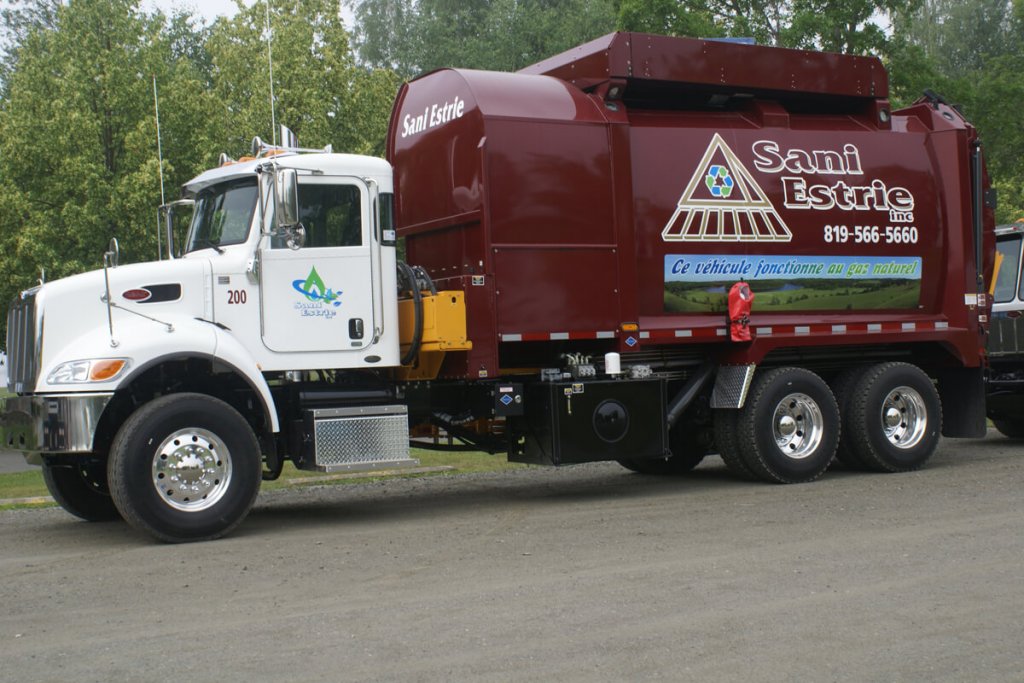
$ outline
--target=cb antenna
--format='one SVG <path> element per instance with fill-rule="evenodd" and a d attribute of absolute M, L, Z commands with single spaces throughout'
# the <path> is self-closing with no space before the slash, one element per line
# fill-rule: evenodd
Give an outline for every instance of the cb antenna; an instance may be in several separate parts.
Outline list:
<path fill-rule="evenodd" d="M 273 144 L 276 148 L 277 142 L 276 119 L 274 97 L 274 84 L 272 54 L 272 32 L 270 18 L 270 0 L 266 0 L 266 20 L 267 46 L 269 73 L 270 97 L 270 103 L 272 122 L 271 127 Z"/>
<path fill-rule="evenodd" d="M 162 168 L 162 146 L 160 126 L 157 84 L 155 74 L 152 78 L 154 98 L 154 104 L 158 151 L 158 169 L 160 182 L 161 198 L 161 206 L 166 204 L 165 197 L 164 180 L 164 176 Z M 162 248 L 160 236 L 160 217 L 158 211 L 157 218 L 156 229 L 158 249 L 158 260 L 162 260 Z"/>

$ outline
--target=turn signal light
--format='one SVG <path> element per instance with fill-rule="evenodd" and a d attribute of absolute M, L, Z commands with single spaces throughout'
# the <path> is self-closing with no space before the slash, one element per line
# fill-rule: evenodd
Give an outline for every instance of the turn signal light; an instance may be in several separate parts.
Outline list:
<path fill-rule="evenodd" d="M 115 377 L 119 374 L 127 362 L 123 359 L 110 359 L 108 360 L 98 360 L 93 362 L 91 366 L 89 377 L 91 381 L 106 381 Z"/>

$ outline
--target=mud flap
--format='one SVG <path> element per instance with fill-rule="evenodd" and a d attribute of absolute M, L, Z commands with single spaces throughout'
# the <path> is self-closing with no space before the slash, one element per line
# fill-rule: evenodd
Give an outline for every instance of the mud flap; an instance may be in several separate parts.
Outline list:
<path fill-rule="evenodd" d="M 938 375 L 938 387 L 943 411 L 942 432 L 943 436 L 955 438 L 983 438 L 986 433 L 986 396 L 983 369 L 979 368 L 949 368 L 941 370 Z"/>

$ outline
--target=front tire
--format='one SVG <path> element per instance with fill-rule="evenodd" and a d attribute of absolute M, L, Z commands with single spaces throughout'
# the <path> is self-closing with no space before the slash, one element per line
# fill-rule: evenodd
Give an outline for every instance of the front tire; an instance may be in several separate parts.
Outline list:
<path fill-rule="evenodd" d="M 67 512 L 86 521 L 97 522 L 121 519 L 109 492 L 105 468 L 100 463 L 80 463 L 69 467 L 43 465 L 43 478 L 48 490 L 57 503 Z"/>
<path fill-rule="evenodd" d="M 736 417 L 736 448 L 746 467 L 761 480 L 777 483 L 801 483 L 815 480 L 826 470 L 834 456 L 839 438 L 840 423 L 838 406 L 827 384 L 816 373 L 800 368 L 784 367 L 767 371 L 755 378 L 748 400 Z"/>
<path fill-rule="evenodd" d="M 245 518 L 255 501 L 261 481 L 261 456 L 256 436 L 244 417 L 224 401 L 202 394 L 174 394 L 155 399 L 140 408 L 128 418 L 114 439 L 108 463 L 108 474 L 113 502 L 130 524 L 164 542 L 183 542 L 215 539 L 231 531 Z"/>

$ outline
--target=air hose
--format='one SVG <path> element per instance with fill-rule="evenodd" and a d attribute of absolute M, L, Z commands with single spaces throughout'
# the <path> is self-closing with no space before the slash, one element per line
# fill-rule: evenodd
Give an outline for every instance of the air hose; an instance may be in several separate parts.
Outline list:
<path fill-rule="evenodd" d="M 418 357 L 422 341 L 424 317 L 422 294 L 415 270 L 404 261 L 397 262 L 400 285 L 403 289 L 407 287 L 412 295 L 414 310 L 414 327 L 412 339 L 409 348 L 400 361 L 402 365 L 410 365 Z"/>

